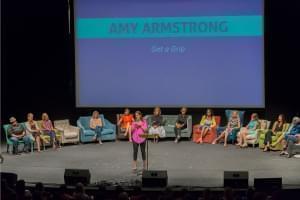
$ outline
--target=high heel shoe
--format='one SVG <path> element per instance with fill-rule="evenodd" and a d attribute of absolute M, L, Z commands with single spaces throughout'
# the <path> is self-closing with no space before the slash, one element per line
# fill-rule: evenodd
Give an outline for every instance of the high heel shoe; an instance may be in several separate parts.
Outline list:
<path fill-rule="evenodd" d="M 285 151 L 282 151 L 280 154 L 280 156 L 288 155 L 289 154 Z"/>
<path fill-rule="evenodd" d="M 248 146 L 247 142 L 246 144 L 245 142 L 242 146 L 241 144 L 241 148 L 247 148 Z"/>
<path fill-rule="evenodd" d="M 265 147 L 263 151 L 263 152 L 267 152 L 271 150 L 270 149 L 269 147 Z"/>

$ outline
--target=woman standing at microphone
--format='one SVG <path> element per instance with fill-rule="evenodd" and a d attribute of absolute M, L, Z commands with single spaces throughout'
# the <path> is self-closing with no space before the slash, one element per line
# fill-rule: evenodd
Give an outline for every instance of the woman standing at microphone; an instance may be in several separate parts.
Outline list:
<path fill-rule="evenodd" d="M 138 149 L 140 146 L 142 156 L 143 164 L 143 168 L 145 171 L 147 163 L 146 162 L 146 154 L 145 149 L 146 145 L 145 138 L 141 137 L 141 135 L 146 133 L 147 129 L 147 124 L 146 120 L 143 119 L 142 114 L 140 111 L 136 111 L 135 114 L 135 120 L 132 124 L 132 129 L 131 127 L 132 134 L 133 152 L 133 168 L 132 166 L 133 171 L 136 171 L 137 169 L 137 161 Z"/>

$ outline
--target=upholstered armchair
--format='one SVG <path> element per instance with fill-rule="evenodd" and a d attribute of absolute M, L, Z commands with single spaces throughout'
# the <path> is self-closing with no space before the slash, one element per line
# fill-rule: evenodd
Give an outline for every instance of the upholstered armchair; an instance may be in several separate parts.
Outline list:
<path fill-rule="evenodd" d="M 79 134 L 80 130 L 78 127 L 70 125 L 70 123 L 68 119 L 64 119 L 66 120 L 55 120 L 54 123 L 54 127 L 59 130 L 60 130 L 61 134 L 61 144 L 70 143 L 79 143 Z"/>
<path fill-rule="evenodd" d="M 206 143 L 212 143 L 213 141 L 217 136 L 217 129 L 219 126 L 221 121 L 221 117 L 219 116 L 214 116 L 216 121 L 216 126 L 209 131 L 207 133 L 203 138 L 203 142 Z M 193 142 L 197 142 L 199 139 L 200 138 L 202 129 L 201 130 L 200 124 L 197 124 L 193 126 Z"/>
<path fill-rule="evenodd" d="M 236 128 L 234 129 L 233 129 L 231 133 L 229 133 L 227 140 L 229 142 L 233 144 L 236 141 L 237 135 L 240 130 L 240 128 Z M 241 127 L 243 126 L 244 118 L 245 111 L 241 111 L 236 110 L 237 111 L 238 111 L 239 116 L 241 125 Z M 225 114 L 227 121 L 228 122 L 231 116 L 231 114 L 234 110 L 225 110 Z M 218 135 L 226 129 L 226 126 L 222 127 L 218 127 L 217 129 L 217 133 Z M 227 123 L 226 124 L 227 126 Z"/>
<path fill-rule="evenodd" d="M 268 130 L 270 126 L 271 122 L 267 120 L 259 120 L 260 126 L 258 129 L 257 128 L 255 134 L 251 135 L 247 135 L 246 137 L 247 141 L 247 143 L 253 145 L 251 146 L 255 147 L 255 145 L 259 143 L 259 139 L 261 134 L 262 134 L 266 135 L 265 134 Z"/>
<path fill-rule="evenodd" d="M 289 158 L 296 154 L 299 154 L 300 152 L 300 134 L 297 134 L 296 137 L 298 138 L 298 142 L 296 143 L 295 143 L 291 141 L 288 142 L 288 149 L 287 147 L 288 156 Z"/>
<path fill-rule="evenodd" d="M 6 125 L 3 125 L 4 132 L 6 137 L 7 153 L 14 151 L 12 150 L 13 148 L 13 143 L 10 139 L 8 135 L 8 130 L 9 124 L 4 124 Z M 31 152 L 33 152 L 34 148 L 34 144 L 35 142 L 34 139 L 31 143 Z M 19 140 L 18 143 L 19 144 L 23 144 L 24 146 L 24 142 L 23 140 Z M 24 126 L 25 128 L 25 123 L 21 123 L 23 127 Z"/>
<path fill-rule="evenodd" d="M 290 125 L 289 123 L 285 123 L 283 126 L 283 130 L 279 132 L 276 132 L 272 137 L 272 142 L 270 146 L 270 149 L 273 150 L 282 150 L 282 145 L 280 141 L 283 139 L 284 135 L 284 134 L 288 129 Z M 259 148 L 264 148 L 264 145 L 265 135 L 267 131 L 261 131 L 260 133 L 259 131 L 258 138 Z"/>
<path fill-rule="evenodd" d="M 80 129 L 80 140 L 82 143 L 91 142 L 93 141 L 95 134 L 95 133 L 92 129 L 91 130 L 89 125 L 91 117 L 89 116 L 81 116 L 77 121 L 77 125 Z M 104 117 L 101 113 L 100 117 L 102 120 L 103 124 L 103 128 L 101 134 L 101 140 L 103 141 L 112 140 L 116 140 L 116 125 L 111 123 L 111 122 L 104 118 Z"/>
<path fill-rule="evenodd" d="M 162 115 L 164 122 L 164 126 L 163 126 L 165 130 L 166 134 L 166 138 L 175 138 L 174 128 L 177 120 L 178 115 Z M 181 132 L 181 138 L 190 138 L 192 134 L 192 116 L 190 115 L 188 115 L 187 122 L 187 128 L 183 129 Z M 147 115 L 144 117 L 145 121 L 146 119 L 149 127 L 150 123 L 149 122 L 151 115 Z"/>
<path fill-rule="evenodd" d="M 45 146 L 47 146 L 51 145 L 50 142 L 50 136 L 43 131 L 41 131 L 41 135 L 40 135 L 42 143 L 43 143 L 44 147 L 45 150 Z M 61 145 L 61 137 L 62 133 L 61 130 L 59 130 L 55 128 L 54 127 L 55 134 L 56 132 L 56 137 L 58 140 Z M 41 128 L 42 126 L 42 121 L 40 120 L 41 121 L 37 121 L 38 127 Z"/>
<path fill-rule="evenodd" d="M 128 139 L 128 135 L 126 136 L 124 136 L 124 133 L 120 127 L 121 126 L 117 126 L 117 139 L 120 140 L 124 139 Z M 116 118 L 117 116 L 117 124 L 123 114 L 117 114 Z"/>

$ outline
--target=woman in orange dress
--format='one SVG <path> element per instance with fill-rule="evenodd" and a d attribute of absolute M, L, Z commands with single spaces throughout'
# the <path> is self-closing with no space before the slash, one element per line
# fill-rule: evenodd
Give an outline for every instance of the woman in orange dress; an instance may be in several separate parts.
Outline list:
<path fill-rule="evenodd" d="M 130 110 L 127 108 L 125 108 L 124 113 L 120 118 L 118 122 L 118 126 L 120 126 L 122 132 L 124 132 L 124 136 L 127 136 L 128 133 L 129 142 L 132 142 L 131 133 L 131 125 L 134 120 L 134 118 L 132 114 L 130 114 Z"/>

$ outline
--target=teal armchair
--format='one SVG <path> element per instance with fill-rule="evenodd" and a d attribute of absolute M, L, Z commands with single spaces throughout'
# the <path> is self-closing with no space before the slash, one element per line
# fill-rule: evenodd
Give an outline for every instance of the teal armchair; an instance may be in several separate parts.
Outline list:
<path fill-rule="evenodd" d="M 88 142 L 92 142 L 95 135 L 95 133 L 89 126 L 90 118 L 92 117 L 88 116 L 81 116 L 77 121 L 77 125 L 80 129 L 80 142 L 84 143 Z M 104 123 L 104 125 L 101 134 L 101 140 L 104 141 L 112 140 L 116 140 L 116 125 L 110 122 L 109 120 L 105 119 L 103 115 L 101 113 L 100 117 Z"/>
<path fill-rule="evenodd" d="M 13 147 L 13 143 L 10 139 L 8 135 L 8 130 L 9 124 L 5 124 L 4 126 L 3 124 L 4 131 L 6 138 L 7 149 L 7 153 L 11 153 L 10 152 L 12 153 Z M 34 138 L 31 142 L 31 152 L 33 152 L 34 148 Z M 18 145 L 23 144 L 24 146 L 24 142 L 23 140 L 19 140 L 18 143 Z M 25 128 L 25 124 L 23 123 L 20 124 Z M 10 150 L 11 148 L 11 152 Z"/>
<path fill-rule="evenodd" d="M 238 132 L 240 131 L 240 128 L 235 128 L 237 129 L 233 129 L 231 133 L 229 135 L 227 139 L 228 142 L 233 143 L 236 141 Z M 245 111 L 237 111 L 239 112 L 239 116 L 241 125 L 241 127 L 243 126 L 244 118 Z M 225 110 L 225 114 L 227 121 L 228 122 L 230 118 L 231 114 L 234 110 Z M 224 127 L 218 127 L 217 130 L 218 135 L 220 135 L 222 131 L 223 132 L 226 128 L 226 126 Z"/>

